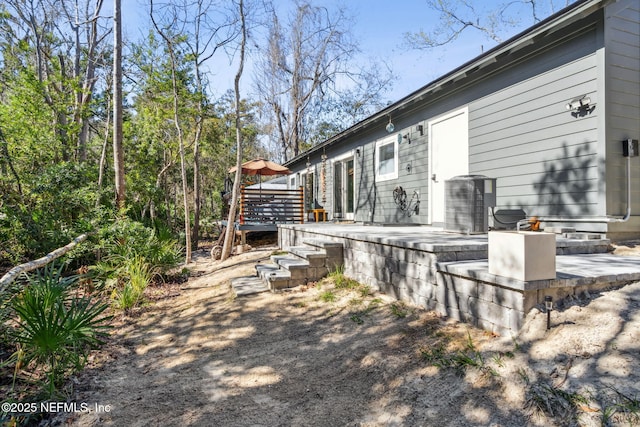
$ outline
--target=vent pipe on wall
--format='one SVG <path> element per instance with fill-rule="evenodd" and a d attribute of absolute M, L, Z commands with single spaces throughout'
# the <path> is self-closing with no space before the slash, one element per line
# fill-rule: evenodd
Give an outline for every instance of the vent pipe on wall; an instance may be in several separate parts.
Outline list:
<path fill-rule="evenodd" d="M 631 215 L 631 159 L 634 155 L 633 150 L 629 150 L 632 155 L 626 155 L 627 161 L 627 207 L 626 214 L 622 217 L 607 216 L 601 217 L 566 217 L 552 216 L 546 217 L 542 216 L 529 218 L 518 221 L 517 226 L 517 230 L 520 231 L 521 227 L 531 223 L 531 221 L 548 222 L 584 223 L 618 223 L 627 222 Z M 633 147 L 633 141 L 635 142 L 637 148 L 637 140 L 623 140 L 623 144 L 631 144 Z M 637 155 L 637 150 L 636 148 L 635 155 Z"/>

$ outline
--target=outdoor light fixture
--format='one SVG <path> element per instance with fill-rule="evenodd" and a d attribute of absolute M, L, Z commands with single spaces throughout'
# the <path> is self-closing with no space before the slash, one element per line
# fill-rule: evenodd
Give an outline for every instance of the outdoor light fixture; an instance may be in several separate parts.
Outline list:
<path fill-rule="evenodd" d="M 583 109 L 588 108 L 591 102 L 591 99 L 585 95 L 582 96 L 574 99 L 567 104 L 565 105 L 566 109 L 570 111 L 575 110 L 579 110 Z"/>
<path fill-rule="evenodd" d="M 423 129 L 424 131 L 423 125 L 417 125 L 416 127 L 416 131 L 419 132 L 420 136 L 423 136 Z"/>
<path fill-rule="evenodd" d="M 356 153 L 358 156 L 359 157 L 361 155 L 362 149 L 359 145 L 356 149 Z"/>
<path fill-rule="evenodd" d="M 411 142 L 410 135 L 411 134 L 407 133 L 403 135 L 403 138 L 407 140 L 410 145 Z"/>
<path fill-rule="evenodd" d="M 550 314 L 553 308 L 552 296 L 545 296 L 545 306 L 547 314 L 547 330 L 551 329 L 550 328 Z"/>
<path fill-rule="evenodd" d="M 395 127 L 391 121 L 391 117 L 389 115 L 389 122 L 386 126 L 385 128 L 388 133 L 392 133 L 394 131 Z"/>

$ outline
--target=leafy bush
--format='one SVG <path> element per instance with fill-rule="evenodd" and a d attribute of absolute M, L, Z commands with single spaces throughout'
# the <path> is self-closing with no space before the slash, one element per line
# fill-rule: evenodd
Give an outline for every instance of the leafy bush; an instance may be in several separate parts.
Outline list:
<path fill-rule="evenodd" d="M 91 268 L 93 276 L 102 282 L 113 298 L 116 307 L 125 310 L 132 308 L 139 304 L 145 289 L 152 281 L 155 276 L 161 276 L 181 262 L 182 251 L 176 240 L 172 239 L 169 233 L 158 233 L 154 230 L 129 219 L 121 219 L 101 231 L 96 249 L 100 254 L 101 261 Z"/>
<path fill-rule="evenodd" d="M 0 266 L 14 265 L 43 255 L 66 244 L 78 235 L 100 227 L 108 217 L 113 217 L 111 209 L 95 205 L 100 194 L 95 183 L 95 172 L 87 165 L 81 165 L 62 162 L 43 169 L 41 173 L 30 177 L 24 182 L 22 195 L 10 194 L 0 202 L 0 240 L 4 243 L 0 253 Z"/>
<path fill-rule="evenodd" d="M 181 263 L 182 250 L 177 241 L 166 233 L 158 233 L 153 229 L 145 226 L 138 222 L 126 218 L 115 221 L 112 225 L 101 230 L 97 250 L 101 252 L 101 256 L 106 263 L 115 266 L 122 264 L 124 260 L 131 259 L 137 256 L 142 257 L 153 273 L 163 273 Z"/>
<path fill-rule="evenodd" d="M 24 366 L 32 364 L 37 368 L 45 368 L 48 392 L 51 397 L 68 371 L 82 368 L 90 351 L 102 344 L 108 327 L 105 323 L 104 311 L 108 306 L 101 302 L 94 301 L 91 297 L 74 295 L 73 292 L 78 282 L 78 276 L 62 277 L 62 268 L 48 267 L 28 277 L 25 289 L 12 300 L 11 306 L 15 313 L 17 321 L 9 336 L 18 347 L 13 359 Z"/>

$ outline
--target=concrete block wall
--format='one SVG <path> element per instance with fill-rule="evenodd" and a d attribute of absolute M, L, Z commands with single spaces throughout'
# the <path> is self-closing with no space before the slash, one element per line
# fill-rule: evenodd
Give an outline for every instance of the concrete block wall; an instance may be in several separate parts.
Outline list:
<path fill-rule="evenodd" d="M 570 273 L 558 273 L 555 279 L 520 281 L 488 273 L 487 250 L 480 245 L 415 245 L 411 247 L 404 247 L 400 244 L 387 243 L 383 240 L 367 241 L 355 235 L 334 230 L 328 235 L 317 229 L 306 229 L 293 226 L 279 227 L 280 248 L 302 245 L 305 239 L 317 239 L 334 241 L 343 245 L 345 275 L 401 300 L 405 300 L 455 319 L 507 336 L 516 334 L 521 329 L 525 316 L 533 307 L 543 305 L 545 296 L 552 296 L 554 303 L 569 297 L 580 297 L 586 293 L 597 292 L 640 280 L 640 271 L 634 268 L 623 272 L 604 272 L 598 277 L 584 277 Z M 609 240 L 584 241 L 558 240 L 556 250 L 557 255 L 580 253 L 595 254 L 606 251 Z"/>
<path fill-rule="evenodd" d="M 399 300 L 404 300 L 437 312 L 443 315 L 501 334 L 516 334 L 520 328 L 527 308 L 531 303 L 526 302 L 536 300 L 535 292 L 525 292 L 443 272 L 439 267 L 439 262 L 444 262 L 486 258 L 488 252 L 476 250 L 466 251 L 462 247 L 452 246 L 449 250 L 436 253 L 427 251 L 359 240 L 345 236 L 329 236 L 307 230 L 281 227 L 279 231 L 279 244 L 281 248 L 302 245 L 305 240 L 318 239 L 328 240 L 343 244 L 344 270 L 345 275 Z"/>

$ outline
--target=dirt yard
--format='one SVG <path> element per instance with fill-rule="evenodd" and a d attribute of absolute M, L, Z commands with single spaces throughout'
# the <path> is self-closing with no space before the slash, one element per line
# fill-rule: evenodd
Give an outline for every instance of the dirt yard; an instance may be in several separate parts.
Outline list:
<path fill-rule="evenodd" d="M 546 331 L 546 314 L 533 309 L 519 337 L 497 337 L 370 292 L 363 285 L 340 290 L 327 283 L 278 294 L 266 293 L 234 299 L 228 279 L 253 273 L 255 261 L 266 260 L 275 247 L 265 247 L 236 256 L 222 263 L 209 261 L 203 252 L 191 266 L 192 277 L 186 284 L 157 290 L 151 296 L 154 302 L 134 316 L 120 318 L 109 345 L 95 355 L 88 370 L 74 380 L 73 398 L 99 410 L 49 420 L 49 424 L 135 426 L 461 426 L 640 425 L 640 283 L 571 301 L 551 313 L 552 329 Z"/>

